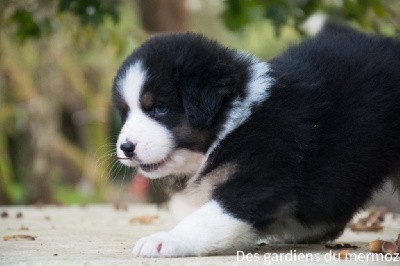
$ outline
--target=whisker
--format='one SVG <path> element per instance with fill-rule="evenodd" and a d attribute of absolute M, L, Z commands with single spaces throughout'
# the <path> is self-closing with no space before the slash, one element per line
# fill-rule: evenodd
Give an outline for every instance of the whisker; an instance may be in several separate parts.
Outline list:
<path fill-rule="evenodd" d="M 117 157 L 116 155 L 114 158 L 121 160 L 130 160 L 131 158 Z"/>
<path fill-rule="evenodd" d="M 124 183 L 125 178 L 127 173 L 127 169 L 125 166 L 124 171 L 124 172 L 122 180 L 120 184 L 119 193 L 122 194 L 122 186 Z"/>
<path fill-rule="evenodd" d="M 104 154 L 97 159 L 96 164 L 97 165 L 99 166 L 100 165 L 104 162 L 104 160 L 114 157 L 114 153 L 113 152 L 109 152 L 111 153 Z"/>
<path fill-rule="evenodd" d="M 109 180 L 111 182 L 114 180 L 115 176 L 111 178 L 111 174 L 114 173 L 113 170 L 117 165 L 118 167 L 118 163 L 120 162 L 116 161 L 112 164 L 112 165 L 108 172 L 107 173 L 107 180 Z"/>

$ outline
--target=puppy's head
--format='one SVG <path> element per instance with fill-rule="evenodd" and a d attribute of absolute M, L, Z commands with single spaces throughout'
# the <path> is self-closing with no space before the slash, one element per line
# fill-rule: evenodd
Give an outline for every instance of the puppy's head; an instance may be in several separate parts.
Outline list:
<path fill-rule="evenodd" d="M 216 43 L 196 34 L 173 34 L 153 37 L 131 54 L 124 62 L 120 68 L 114 82 L 113 93 L 113 102 L 120 114 L 123 124 L 116 147 L 118 156 L 125 165 L 139 168 L 140 172 L 150 178 L 157 178 L 169 175 L 190 175 L 195 173 L 199 168 L 204 158 L 205 153 L 215 138 L 219 131 L 234 97 L 238 97 L 246 76 L 245 63 L 240 60 L 236 53 L 221 46 Z"/>

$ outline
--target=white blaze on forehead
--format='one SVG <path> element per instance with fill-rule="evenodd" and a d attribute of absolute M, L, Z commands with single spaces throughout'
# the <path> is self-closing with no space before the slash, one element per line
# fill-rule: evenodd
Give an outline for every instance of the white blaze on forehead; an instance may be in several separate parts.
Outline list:
<path fill-rule="evenodd" d="M 139 99 L 142 88 L 145 82 L 146 76 L 146 71 L 143 69 L 141 61 L 138 61 L 127 69 L 125 72 L 125 76 L 119 81 L 119 89 L 122 96 L 128 105 L 131 112 L 136 111 L 139 107 Z"/>
<path fill-rule="evenodd" d="M 129 110 L 126 122 L 121 130 L 117 144 L 117 153 L 118 157 L 124 157 L 123 153 L 119 148 L 121 144 L 127 141 L 131 141 L 135 146 L 135 152 L 136 156 L 142 163 L 147 164 L 157 163 L 165 159 L 172 151 L 174 147 L 174 142 L 171 134 L 166 127 L 144 113 L 140 105 L 140 96 L 147 77 L 140 60 L 130 66 L 125 72 L 125 74 L 118 83 L 121 96 L 129 107 Z M 130 162 L 122 161 L 125 163 L 130 164 Z"/>

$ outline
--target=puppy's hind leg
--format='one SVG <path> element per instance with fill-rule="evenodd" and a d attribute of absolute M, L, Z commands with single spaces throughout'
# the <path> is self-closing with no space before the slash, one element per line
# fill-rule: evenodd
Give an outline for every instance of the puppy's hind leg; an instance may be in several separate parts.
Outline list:
<path fill-rule="evenodd" d="M 199 209 L 185 218 L 171 231 L 158 233 L 140 239 L 135 245 L 133 251 L 134 256 L 141 257 L 172 257 L 195 256 L 218 254 L 234 254 L 238 250 L 246 250 L 254 244 L 259 236 L 250 224 L 234 217 L 225 211 L 216 200 L 211 200 Z"/>

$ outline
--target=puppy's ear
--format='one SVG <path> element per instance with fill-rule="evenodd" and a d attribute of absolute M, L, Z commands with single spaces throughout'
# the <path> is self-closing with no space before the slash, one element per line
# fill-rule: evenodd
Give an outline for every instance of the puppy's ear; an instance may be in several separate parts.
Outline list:
<path fill-rule="evenodd" d="M 209 71 L 204 71 L 202 74 L 198 73 L 189 75 L 185 75 L 178 69 L 175 74 L 175 80 L 178 84 L 183 105 L 184 110 L 189 122 L 193 128 L 200 129 L 208 128 L 212 125 L 218 114 L 225 100 L 232 92 L 229 88 L 230 79 L 226 77 L 220 77 L 222 76 L 213 74 Z"/>

